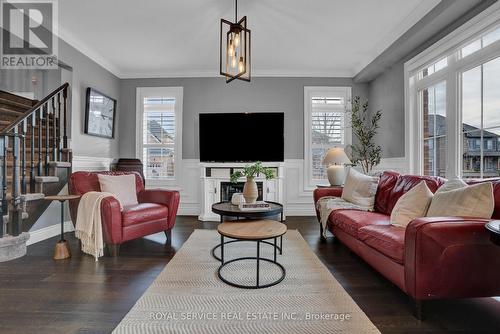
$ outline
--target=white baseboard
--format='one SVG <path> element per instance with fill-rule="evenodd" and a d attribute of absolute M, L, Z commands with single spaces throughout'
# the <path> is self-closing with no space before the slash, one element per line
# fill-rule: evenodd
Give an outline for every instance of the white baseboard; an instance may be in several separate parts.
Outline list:
<path fill-rule="evenodd" d="M 27 240 L 27 245 L 31 245 L 47 239 L 51 238 L 60 234 L 60 224 L 56 224 L 39 229 L 35 231 L 29 231 L 30 237 L 28 241 Z M 64 232 L 70 232 L 74 231 L 74 227 L 72 221 L 64 221 Z"/>

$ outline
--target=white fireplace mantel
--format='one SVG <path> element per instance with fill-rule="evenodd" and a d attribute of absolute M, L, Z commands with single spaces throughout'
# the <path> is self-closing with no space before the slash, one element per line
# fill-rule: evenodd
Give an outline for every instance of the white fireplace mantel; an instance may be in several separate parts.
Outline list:
<path fill-rule="evenodd" d="M 220 216 L 212 212 L 211 208 L 213 204 L 221 201 L 221 184 L 224 182 L 230 182 L 230 177 L 231 171 L 240 170 L 251 163 L 200 163 L 201 189 L 200 197 L 201 201 L 199 220 L 204 221 L 219 221 Z M 283 203 L 284 162 L 264 162 L 262 166 L 276 169 L 276 178 L 268 180 L 261 176 L 255 178 L 255 182 L 262 182 L 263 186 L 263 200 Z M 241 178 L 238 182 L 245 182 L 246 178 Z"/>

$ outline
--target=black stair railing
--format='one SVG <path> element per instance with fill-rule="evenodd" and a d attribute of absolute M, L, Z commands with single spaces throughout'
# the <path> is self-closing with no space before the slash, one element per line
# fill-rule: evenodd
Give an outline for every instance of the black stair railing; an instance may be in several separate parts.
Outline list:
<path fill-rule="evenodd" d="M 49 172 L 49 163 L 51 158 L 55 161 L 60 161 L 63 156 L 62 151 L 67 151 L 68 147 L 67 132 L 67 101 L 69 84 L 65 83 L 32 107 L 0 132 L 0 238 L 7 233 L 17 237 L 22 231 L 22 216 L 23 210 L 21 195 L 27 193 L 29 176 L 29 192 L 35 192 L 35 176 L 47 176 Z M 3 218 L 6 214 L 9 218 L 8 225 L 8 231 L 4 230 Z M 27 149 L 30 150 L 28 159 Z M 65 158 L 70 159 L 69 153 Z M 29 149 L 27 144 L 29 140 Z"/>

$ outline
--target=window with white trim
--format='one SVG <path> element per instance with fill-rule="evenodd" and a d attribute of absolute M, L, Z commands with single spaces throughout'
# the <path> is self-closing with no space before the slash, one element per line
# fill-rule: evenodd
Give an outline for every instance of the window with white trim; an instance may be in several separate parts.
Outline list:
<path fill-rule="evenodd" d="M 351 129 L 347 127 L 346 106 L 350 103 L 351 93 L 351 87 L 316 87 L 310 86 L 304 88 L 304 98 L 305 152 L 306 186 L 310 188 L 315 186 L 318 183 L 323 183 L 327 179 L 326 172 L 326 166 L 322 165 L 322 161 L 324 156 L 329 149 L 333 147 L 344 147 L 351 143 Z"/>
<path fill-rule="evenodd" d="M 155 87 L 153 88 L 138 88 L 137 91 L 137 157 L 141 159 L 145 178 L 150 181 L 173 181 L 177 179 L 180 171 L 179 164 L 182 145 L 181 146 L 182 114 L 182 87 Z"/>
<path fill-rule="evenodd" d="M 407 95 L 405 111 L 406 115 L 406 154 L 410 163 L 409 172 L 427 175 L 433 175 L 449 177 L 480 178 L 496 177 L 500 175 L 500 6 L 495 4 L 431 47 L 405 64 L 405 83 Z"/>

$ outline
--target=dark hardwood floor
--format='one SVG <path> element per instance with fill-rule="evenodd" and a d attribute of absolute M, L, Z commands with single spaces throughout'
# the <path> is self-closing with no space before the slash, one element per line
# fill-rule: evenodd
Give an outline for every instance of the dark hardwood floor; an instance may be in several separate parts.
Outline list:
<path fill-rule="evenodd" d="M 198 222 L 195 217 L 178 217 L 172 236 L 172 245 L 165 245 L 165 237 L 163 233 L 126 243 L 121 248 L 119 258 L 103 257 L 97 263 L 89 256 L 79 253 L 77 240 L 70 233 L 66 234 L 74 254 L 70 260 L 52 261 L 52 250 L 58 238 L 53 238 L 28 247 L 28 256 L 6 263 L 0 263 L 0 333 L 107 333 L 111 332 L 186 240 L 194 229 L 214 229 L 218 224 Z M 290 229 L 298 229 L 317 255 L 382 333 L 473 333 L 500 332 L 500 301 L 490 298 L 459 300 L 431 301 L 426 304 L 424 322 L 413 317 L 411 307 L 405 294 L 372 269 L 343 245 L 329 240 L 325 243 L 320 242 L 317 221 L 312 217 L 288 217 L 287 224 Z"/>

